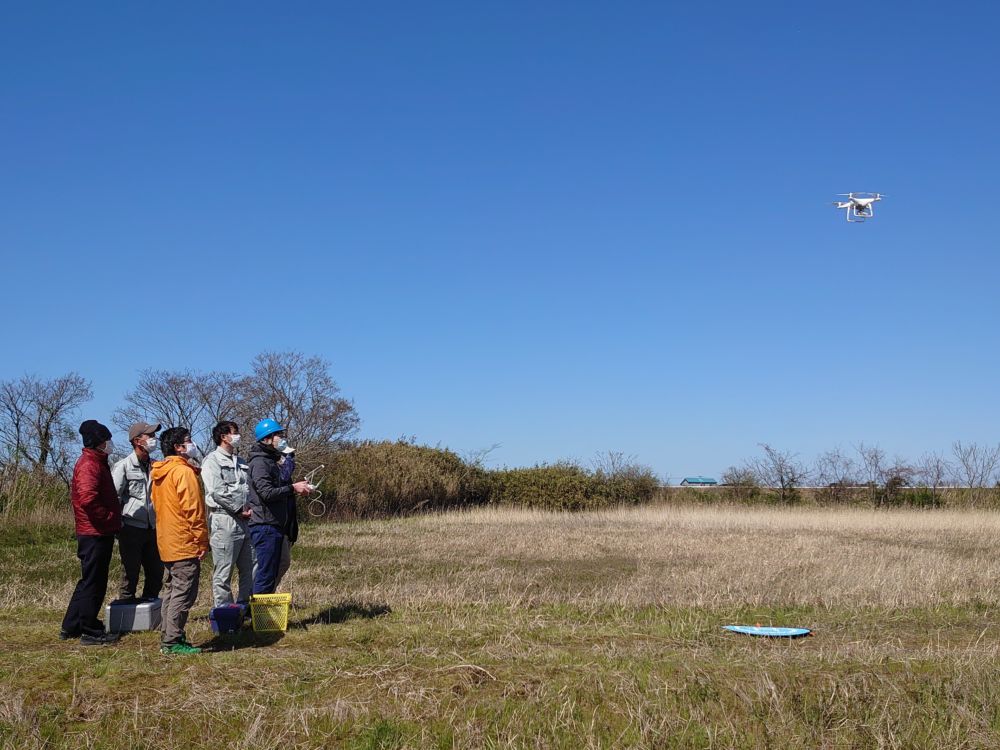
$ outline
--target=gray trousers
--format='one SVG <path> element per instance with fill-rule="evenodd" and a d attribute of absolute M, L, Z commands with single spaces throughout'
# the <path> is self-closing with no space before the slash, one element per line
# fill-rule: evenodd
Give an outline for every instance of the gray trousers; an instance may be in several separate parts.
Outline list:
<path fill-rule="evenodd" d="M 239 577 L 236 602 L 248 603 L 252 592 L 256 565 L 256 559 L 247 522 L 224 512 L 210 512 L 209 517 L 210 545 L 212 553 L 213 565 L 212 583 L 214 607 L 234 602 L 231 584 L 234 566 Z"/>
<path fill-rule="evenodd" d="M 165 562 L 164 593 L 161 606 L 161 645 L 168 646 L 184 642 L 186 638 L 184 630 L 190 610 L 197 599 L 201 562 L 196 558 L 171 562 Z"/>

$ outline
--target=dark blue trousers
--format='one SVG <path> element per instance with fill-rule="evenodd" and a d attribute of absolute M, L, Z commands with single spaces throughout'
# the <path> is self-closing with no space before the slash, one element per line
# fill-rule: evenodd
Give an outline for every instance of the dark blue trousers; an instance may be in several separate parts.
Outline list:
<path fill-rule="evenodd" d="M 252 542 L 256 555 L 257 565 L 253 588 L 253 594 L 271 594 L 275 591 L 284 535 L 280 527 L 263 524 L 250 526 L 250 533 Z"/>
<path fill-rule="evenodd" d="M 109 569 L 113 553 L 115 538 L 113 534 L 105 536 L 77 536 L 78 546 L 77 556 L 81 563 L 81 577 L 75 588 L 62 624 L 62 629 L 72 636 L 84 634 L 98 636 L 104 633 L 105 627 L 103 622 L 99 619 L 108 584 Z"/>

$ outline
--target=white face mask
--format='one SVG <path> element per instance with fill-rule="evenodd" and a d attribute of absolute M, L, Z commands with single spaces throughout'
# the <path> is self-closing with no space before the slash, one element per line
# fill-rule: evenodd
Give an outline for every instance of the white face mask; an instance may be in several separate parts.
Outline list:
<path fill-rule="evenodd" d="M 238 446 L 240 442 L 240 438 L 241 438 L 240 434 L 229 434 L 229 441 L 231 446 L 234 447 Z"/>
<path fill-rule="evenodd" d="M 184 454 L 186 458 L 196 459 L 199 454 L 199 448 L 194 444 L 189 442 L 184 445 Z"/>
<path fill-rule="evenodd" d="M 108 440 L 101 446 L 100 450 L 108 455 L 112 454 L 115 450 L 114 444 L 112 440 Z"/>
<path fill-rule="evenodd" d="M 149 452 L 156 450 L 158 441 L 155 437 L 150 437 L 145 440 L 144 444 L 144 448 Z"/>
<path fill-rule="evenodd" d="M 283 451 L 287 447 L 288 443 L 284 437 L 279 437 L 273 444 L 274 448 L 279 451 Z"/>

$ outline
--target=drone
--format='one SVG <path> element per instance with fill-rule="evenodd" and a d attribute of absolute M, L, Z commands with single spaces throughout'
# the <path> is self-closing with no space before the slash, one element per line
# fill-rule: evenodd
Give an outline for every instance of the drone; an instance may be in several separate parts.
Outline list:
<path fill-rule="evenodd" d="M 852 192 L 847 194 L 837 194 L 848 199 L 844 201 L 837 201 L 833 203 L 836 208 L 846 210 L 846 218 L 849 223 L 863 223 L 866 219 L 874 217 L 874 203 L 881 200 L 885 195 L 878 193 L 856 193 Z"/>

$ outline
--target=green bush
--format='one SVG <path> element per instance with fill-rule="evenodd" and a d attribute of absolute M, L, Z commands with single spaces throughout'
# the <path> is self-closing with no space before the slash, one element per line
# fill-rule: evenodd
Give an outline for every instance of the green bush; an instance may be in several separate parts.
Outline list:
<path fill-rule="evenodd" d="M 351 446 L 320 461 L 327 466 L 323 479 L 324 501 L 331 514 L 348 518 L 364 518 L 407 514 L 417 511 L 482 503 L 482 471 L 464 462 L 459 456 L 450 450 L 417 445 L 404 441 L 365 441 Z"/>
<path fill-rule="evenodd" d="M 895 505 L 918 508 L 936 508 L 941 506 L 941 498 L 929 488 L 923 487 L 905 490 L 898 493 L 893 499 Z"/>
<path fill-rule="evenodd" d="M 651 469 L 631 464 L 618 465 L 612 470 L 591 470 L 566 462 L 529 468 L 488 470 L 466 461 L 450 450 L 417 445 L 403 440 L 360 442 L 328 456 L 311 456 L 303 468 L 322 463 L 327 467 L 323 474 L 324 501 L 330 515 L 345 518 L 366 518 L 407 514 L 419 511 L 487 504 L 565 510 L 580 510 L 650 502 L 661 487 Z"/>
<path fill-rule="evenodd" d="M 574 463 L 561 463 L 524 468 L 495 470 L 487 472 L 485 478 L 488 502 L 493 505 L 517 506 L 553 510 L 588 510 L 627 504 L 638 504 L 652 501 L 659 488 L 659 482 L 651 470 L 644 467 L 630 466 L 612 473 L 589 471 Z"/>

